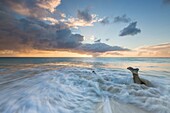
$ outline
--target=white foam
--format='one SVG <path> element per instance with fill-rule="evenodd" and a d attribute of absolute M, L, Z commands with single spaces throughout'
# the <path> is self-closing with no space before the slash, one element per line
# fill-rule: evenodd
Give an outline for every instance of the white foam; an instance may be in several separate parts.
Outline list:
<path fill-rule="evenodd" d="M 22 113 L 80 113 L 94 113 L 94 109 L 98 102 L 100 104 L 102 97 L 104 105 L 103 112 L 106 113 L 112 113 L 112 109 L 113 105 L 111 104 L 110 99 L 113 99 L 120 102 L 127 104 L 131 104 L 139 108 L 155 113 L 170 113 L 170 86 L 169 77 L 165 77 L 161 78 L 156 76 L 148 77 L 142 76 L 147 79 L 153 83 L 157 83 L 155 87 L 147 87 L 143 85 L 134 84 L 131 77 L 127 72 L 123 71 L 109 70 L 101 69 L 96 69 L 97 76 L 94 74 L 90 68 L 65 67 L 57 70 L 44 72 L 37 74 L 33 76 L 27 77 L 21 80 L 13 81 L 7 84 L 1 84 L 0 91 L 0 113 L 11 113 L 15 112 Z"/>

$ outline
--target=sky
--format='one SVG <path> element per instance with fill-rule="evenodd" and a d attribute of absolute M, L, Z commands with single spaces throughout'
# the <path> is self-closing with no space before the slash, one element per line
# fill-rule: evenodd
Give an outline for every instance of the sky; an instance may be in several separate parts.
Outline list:
<path fill-rule="evenodd" d="M 170 0 L 0 0 L 0 57 L 170 57 Z"/>

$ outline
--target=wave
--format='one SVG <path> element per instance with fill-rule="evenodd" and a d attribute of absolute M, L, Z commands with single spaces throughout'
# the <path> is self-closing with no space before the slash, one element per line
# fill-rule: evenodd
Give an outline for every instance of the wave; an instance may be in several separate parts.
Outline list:
<path fill-rule="evenodd" d="M 35 72 L 32 76 L 28 76 L 24 78 L 11 81 L 4 84 L 0 84 L 0 113 L 11 113 L 15 112 L 20 113 L 97 113 L 96 110 L 98 110 L 102 113 L 122 113 L 127 108 L 126 113 L 132 113 L 138 111 L 138 113 L 144 113 L 148 112 L 157 113 L 170 113 L 170 77 L 147 76 L 143 75 L 142 77 L 152 82 L 156 86 L 152 87 L 148 87 L 143 85 L 134 84 L 130 74 L 122 70 L 97 68 L 95 70 L 96 74 L 93 73 L 91 68 L 83 68 L 73 67 L 64 67 L 53 70 L 39 71 L 38 75 Z M 26 70 L 29 71 L 36 71 L 34 70 Z"/>

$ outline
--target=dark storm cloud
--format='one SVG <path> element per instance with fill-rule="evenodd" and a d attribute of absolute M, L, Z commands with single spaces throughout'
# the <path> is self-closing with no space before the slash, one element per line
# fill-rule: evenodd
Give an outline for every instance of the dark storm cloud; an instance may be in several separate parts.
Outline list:
<path fill-rule="evenodd" d="M 104 43 L 96 43 L 92 44 L 84 44 L 78 47 L 77 49 L 85 51 L 94 52 L 100 52 L 115 51 L 129 51 L 129 49 L 120 47 L 118 46 L 111 46 Z"/>
<path fill-rule="evenodd" d="M 98 21 L 102 24 L 105 25 L 106 25 L 110 23 L 109 18 L 110 17 L 106 17 Z"/>
<path fill-rule="evenodd" d="M 0 50 L 24 51 L 28 51 L 32 49 L 43 50 L 57 50 L 61 49 L 80 51 L 84 51 L 91 52 L 96 50 L 96 52 L 100 52 L 120 50 L 127 50 L 125 49 L 120 47 L 114 46 L 113 47 L 103 43 L 99 44 L 83 44 L 83 36 L 80 34 L 73 34 L 71 31 L 69 26 L 65 23 L 60 21 L 54 25 L 48 24 L 39 18 L 44 17 L 44 13 L 49 12 L 46 14 L 51 14 L 55 7 L 54 5 L 51 9 L 50 3 L 54 2 L 58 5 L 60 0 L 48 0 L 50 1 L 45 0 L 38 2 L 40 0 L 3 0 L 1 1 L 0 2 Z M 93 16 L 89 16 L 89 12 L 85 10 L 86 11 L 79 11 L 79 17 L 87 21 L 91 21 L 92 17 Z M 21 10 L 21 9 L 25 7 L 25 9 Z M 49 16 L 45 14 L 45 17 Z M 34 11 L 37 10 L 38 12 Z"/>
<path fill-rule="evenodd" d="M 93 18 L 91 14 L 90 14 L 88 9 L 86 9 L 81 11 L 79 10 L 78 9 L 77 16 L 78 18 L 83 20 L 87 22 L 91 22 Z"/>
<path fill-rule="evenodd" d="M 70 48 L 74 48 L 80 45 L 81 45 L 81 43 L 83 40 L 83 36 L 79 34 L 72 34 L 70 30 L 68 29 L 64 29 L 62 30 L 56 31 L 56 40 L 55 40 L 58 45 L 58 49 L 59 47 L 62 48 L 66 48 L 64 47 Z"/>
<path fill-rule="evenodd" d="M 80 43 L 83 41 L 83 36 L 79 34 L 72 34 L 70 30 L 66 27 L 64 27 L 62 23 L 62 25 L 57 24 L 56 26 L 48 25 L 40 21 L 27 18 L 21 19 L 18 20 L 14 18 L 7 14 L 0 13 L 1 14 L 0 31 L 1 34 L 0 39 L 0 50 L 19 50 L 24 49 L 26 50 L 30 48 L 38 49 L 42 50 L 46 50 L 65 49 L 72 49 L 76 50 L 81 51 L 81 50 L 89 52 L 100 52 L 122 50 L 127 50 L 125 49 L 120 47 L 114 46 L 113 47 L 103 43 L 95 44 L 84 44 Z"/>
<path fill-rule="evenodd" d="M 82 36 L 79 34 L 72 34 L 68 27 L 62 23 L 61 24 L 53 25 L 54 26 L 46 24 L 43 22 L 38 20 L 27 18 L 17 19 L 8 14 L 7 14 L 4 12 L 0 12 L 1 17 L 0 26 L 0 34 L 1 32 L 0 39 L 0 44 L 1 42 L 0 48 L 1 50 L 10 49 L 16 50 L 24 48 L 26 48 L 47 49 L 68 48 L 72 48 L 76 47 L 81 44 L 81 43 L 83 40 L 83 36 Z"/>
<path fill-rule="evenodd" d="M 138 28 L 136 28 L 137 22 L 133 22 L 131 23 L 126 27 L 122 30 L 120 32 L 119 36 L 121 36 L 132 35 L 132 36 L 137 34 L 141 32 L 142 31 Z"/>
<path fill-rule="evenodd" d="M 55 7 L 56 7 L 60 4 L 60 0 L 1 0 L 0 2 L 7 7 L 8 10 L 11 10 L 11 12 L 15 12 L 25 16 L 29 16 L 37 18 L 39 18 L 52 15 L 52 13 L 50 13 L 55 11 Z"/>
<path fill-rule="evenodd" d="M 132 20 L 129 18 L 124 14 L 125 15 L 115 17 L 114 19 L 114 23 L 120 23 L 120 22 L 124 23 L 128 23 Z"/>

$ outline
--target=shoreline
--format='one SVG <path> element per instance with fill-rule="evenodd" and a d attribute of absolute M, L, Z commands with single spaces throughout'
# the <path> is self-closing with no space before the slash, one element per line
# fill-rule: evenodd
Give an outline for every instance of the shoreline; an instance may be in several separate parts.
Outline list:
<path fill-rule="evenodd" d="M 146 111 L 131 104 L 120 103 L 114 100 L 115 99 L 110 99 L 107 97 L 103 99 L 103 101 L 97 104 L 95 109 L 95 113 L 151 113 L 147 111 Z"/>

